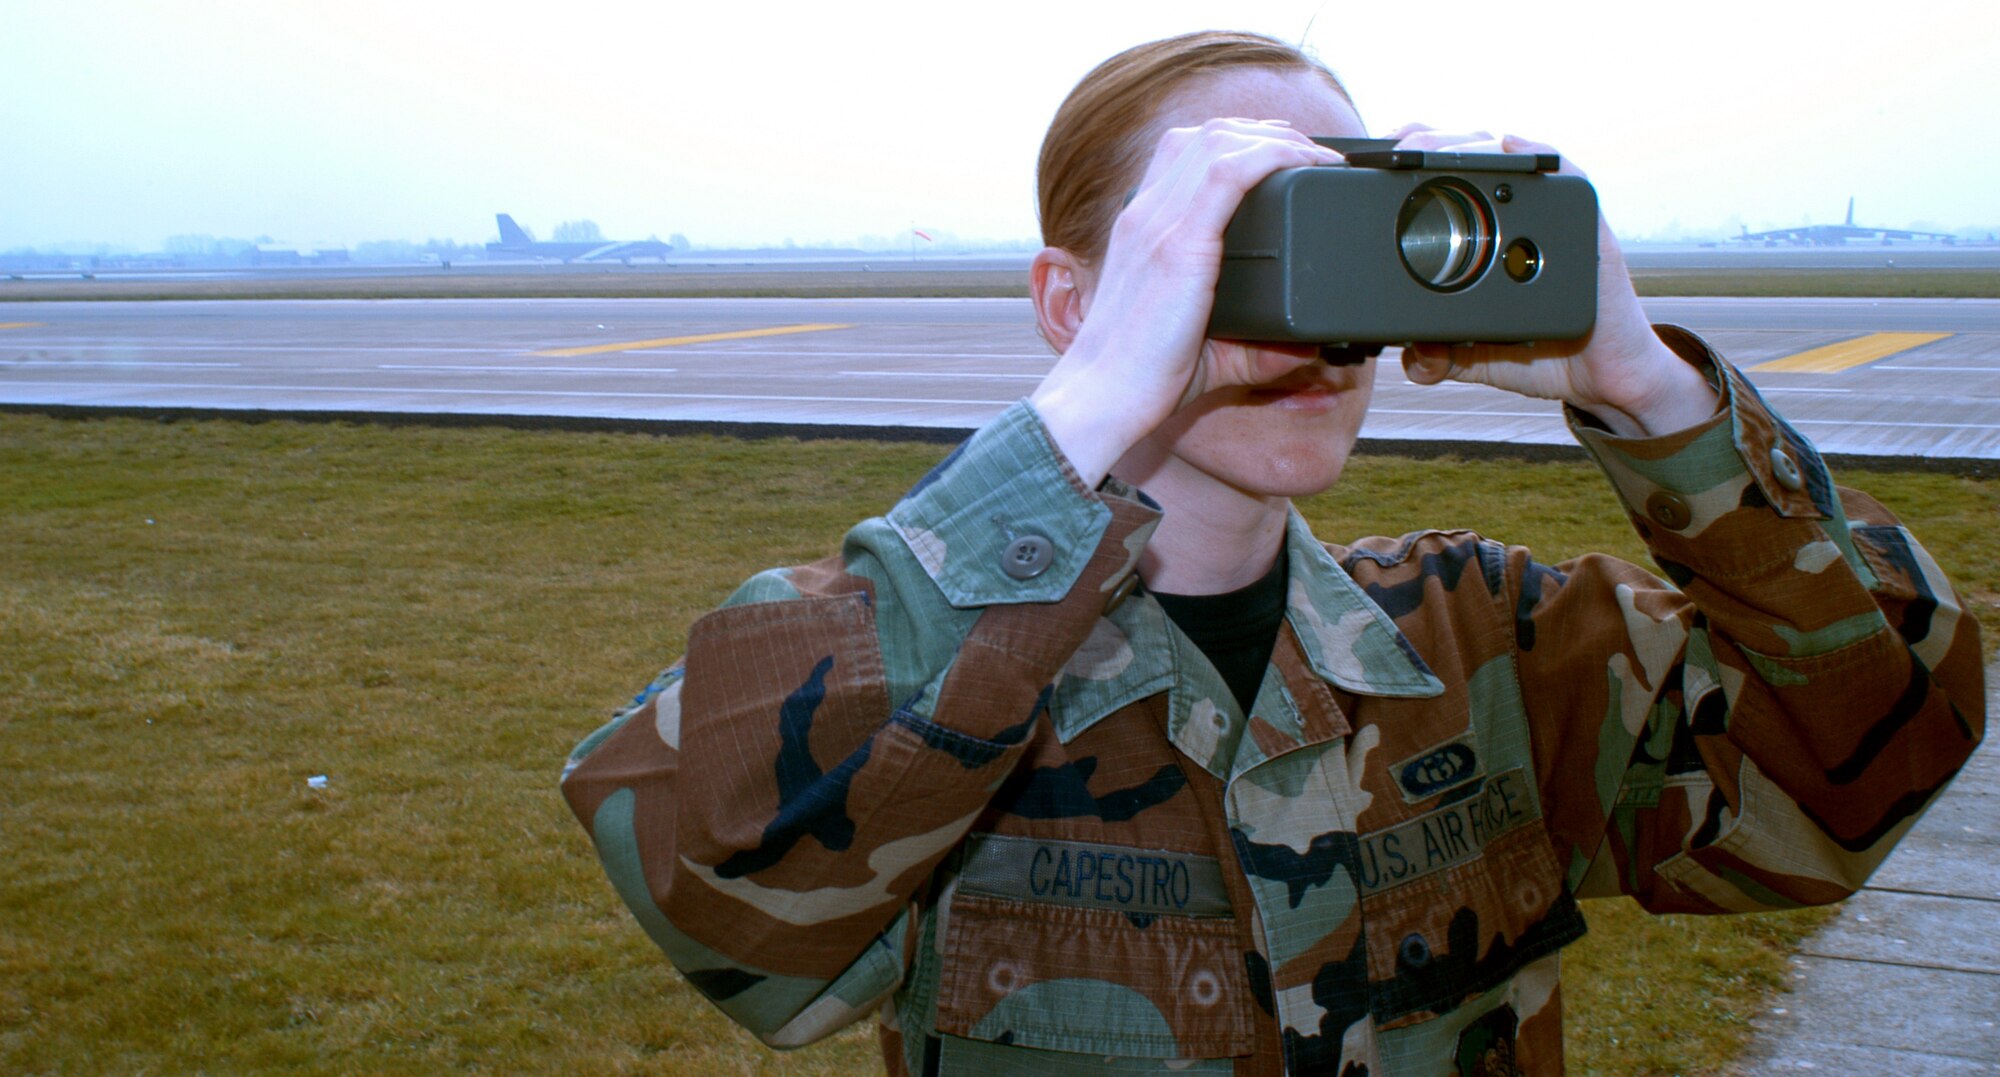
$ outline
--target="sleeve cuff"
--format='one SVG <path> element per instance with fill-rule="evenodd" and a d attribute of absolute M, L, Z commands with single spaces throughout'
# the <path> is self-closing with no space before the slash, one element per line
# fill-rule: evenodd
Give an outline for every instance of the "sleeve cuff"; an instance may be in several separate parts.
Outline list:
<path fill-rule="evenodd" d="M 1662 342 L 1709 377 L 1722 399 L 1716 415 L 1690 428 L 1657 437 L 1618 437 L 1591 423 L 1573 407 L 1564 409 L 1573 434 L 1611 479 L 1626 509 L 1649 524 L 1691 538 L 1726 513 L 1759 500 L 1784 517 L 1827 519 L 1839 516 L 1831 480 L 1816 449 L 1772 411 L 1744 376 L 1693 333 L 1675 325 L 1655 326 Z"/>

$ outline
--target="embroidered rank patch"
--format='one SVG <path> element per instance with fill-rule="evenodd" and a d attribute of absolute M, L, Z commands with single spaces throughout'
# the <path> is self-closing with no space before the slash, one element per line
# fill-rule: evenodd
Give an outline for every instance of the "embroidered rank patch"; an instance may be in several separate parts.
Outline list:
<path fill-rule="evenodd" d="M 1146 915 L 1166 914 L 1201 917 L 1229 916 L 1232 912 L 1216 858 L 1183 853 L 1129 847 L 987 834 L 970 837 L 959 885 L 962 893 Z"/>
<path fill-rule="evenodd" d="M 1491 840 L 1540 816 L 1539 804 L 1530 790 L 1524 768 L 1514 768 L 1488 778 L 1476 793 L 1451 805 L 1428 812 L 1384 830 L 1359 836 L 1358 873 L 1361 892 L 1368 896 L 1476 859 Z"/>
<path fill-rule="evenodd" d="M 1444 743 L 1427 748 L 1413 756 L 1392 765 L 1392 772 L 1405 801 L 1412 803 L 1433 797 L 1446 790 L 1484 776 L 1483 762 L 1476 749 L 1476 735 L 1469 730 L 1458 737 Z"/>

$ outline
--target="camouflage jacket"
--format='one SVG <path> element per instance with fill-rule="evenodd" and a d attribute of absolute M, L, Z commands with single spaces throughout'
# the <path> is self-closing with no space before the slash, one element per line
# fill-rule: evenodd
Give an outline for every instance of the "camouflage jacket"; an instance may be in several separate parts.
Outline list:
<path fill-rule="evenodd" d="M 757 575 L 691 629 L 686 657 L 573 753 L 562 783 L 619 895 L 691 984 L 770 1045 L 795 1047 L 877 1011 L 892 1073 L 1550 1074 L 1562 1070 L 1558 950 L 1585 932 L 1576 898 L 1625 892 L 1653 911 L 1739 912 L 1837 900 L 1859 886 L 1976 745 L 1985 721 L 1977 631 L 1928 553 L 1873 499 L 1833 486 L 1815 449 L 1768 409 L 1738 372 L 1714 362 L 1725 406 L 1708 424 L 1660 439 L 1618 439 L 1571 418 L 1671 582 L 1600 554 L 1553 565 L 1463 530 L 1322 546 L 1294 514 L 1286 543 L 1290 583 L 1286 620 L 1248 716 L 1201 654 L 1131 581 L 1159 512 L 1137 490 L 1083 487 L 1024 402 L 957 449 L 884 517 L 857 525 L 834 558 Z M 1661 330 L 1686 355 L 1706 352 L 1690 335 Z"/>

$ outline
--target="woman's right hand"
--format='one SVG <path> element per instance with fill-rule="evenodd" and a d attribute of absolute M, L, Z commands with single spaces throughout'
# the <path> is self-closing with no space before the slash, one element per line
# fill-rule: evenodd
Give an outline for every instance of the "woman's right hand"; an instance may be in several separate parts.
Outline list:
<path fill-rule="evenodd" d="M 1049 248 L 1036 257 L 1034 286 L 1042 330 L 1062 356 L 1029 398 L 1056 442 L 1086 483 L 1094 487 L 1122 455 L 1193 398 L 1219 387 L 1270 382 L 1314 361 L 1317 355 L 1209 341 L 1206 334 L 1221 264 L 1223 232 L 1248 189 L 1280 169 L 1338 163 L 1342 158 L 1282 122 L 1215 118 L 1198 127 L 1170 129 L 1161 137 L 1138 189 L 1115 221 L 1102 262 L 1089 266 L 1070 253 Z"/>

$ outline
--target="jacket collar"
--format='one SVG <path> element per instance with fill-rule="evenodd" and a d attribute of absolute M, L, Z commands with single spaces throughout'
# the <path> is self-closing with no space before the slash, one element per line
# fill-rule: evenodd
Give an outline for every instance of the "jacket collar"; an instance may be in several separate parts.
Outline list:
<path fill-rule="evenodd" d="M 1286 546 L 1290 578 L 1287 616 L 1316 674 L 1356 695 L 1405 698 L 1426 698 L 1440 695 L 1445 688 L 1393 622 L 1312 535 L 1302 516 L 1294 508 L 1289 516 Z"/>
<path fill-rule="evenodd" d="M 1164 690 L 1170 692 L 1170 736 L 1204 767 L 1234 756 L 1233 743 L 1243 736 L 1244 716 L 1198 649 L 1174 626 L 1153 598 L 1141 590 L 1102 618 L 1059 675 L 1050 710 L 1058 738 L 1066 743 L 1118 708 Z M 1286 617 L 1314 674 L 1354 695 L 1428 699 L 1445 689 L 1390 618 L 1337 563 L 1294 508 L 1287 523 L 1286 550 L 1290 578 Z M 1284 694 L 1278 678 L 1268 675 L 1260 699 Z M 1181 744 L 1190 737 L 1201 742 Z"/>

